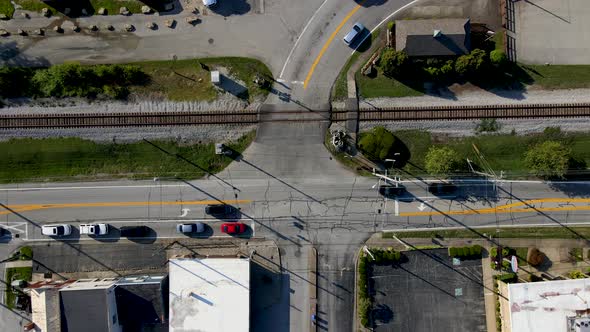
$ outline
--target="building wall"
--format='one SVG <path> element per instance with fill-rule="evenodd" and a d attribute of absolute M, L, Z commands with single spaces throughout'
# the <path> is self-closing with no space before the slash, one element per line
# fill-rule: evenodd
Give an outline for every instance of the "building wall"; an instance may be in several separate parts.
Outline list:
<path fill-rule="evenodd" d="M 122 332 L 122 326 L 120 325 L 119 316 L 117 312 L 116 300 L 115 293 L 115 286 L 113 285 L 108 289 L 107 294 L 108 311 L 108 315 L 110 322 L 110 332 Z"/>

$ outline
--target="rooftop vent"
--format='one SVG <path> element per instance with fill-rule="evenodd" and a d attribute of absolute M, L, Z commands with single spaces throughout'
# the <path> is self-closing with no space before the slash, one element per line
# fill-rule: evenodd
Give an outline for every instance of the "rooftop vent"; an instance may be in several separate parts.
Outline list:
<path fill-rule="evenodd" d="M 434 38 L 438 38 L 442 36 L 442 34 L 441 30 L 434 30 L 433 35 Z"/>

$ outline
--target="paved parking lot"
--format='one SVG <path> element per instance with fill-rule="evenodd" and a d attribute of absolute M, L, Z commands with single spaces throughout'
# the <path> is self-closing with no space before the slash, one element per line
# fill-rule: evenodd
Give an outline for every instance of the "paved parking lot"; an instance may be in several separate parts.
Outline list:
<path fill-rule="evenodd" d="M 541 64 L 547 63 L 552 64 L 590 64 L 590 34 L 586 33 L 590 28 L 590 7 L 587 0 L 527 0 L 515 2 L 515 20 L 517 60 L 521 62 Z"/>
<path fill-rule="evenodd" d="M 387 266 L 375 266 L 373 275 L 375 295 L 374 315 L 376 322 L 376 331 L 412 331 L 416 332 L 425 331 L 486 331 L 482 277 L 481 260 L 462 261 L 459 265 L 453 265 L 453 261 L 447 254 L 447 249 L 437 249 L 435 250 L 413 251 L 404 253 L 408 260 L 397 267 Z"/>

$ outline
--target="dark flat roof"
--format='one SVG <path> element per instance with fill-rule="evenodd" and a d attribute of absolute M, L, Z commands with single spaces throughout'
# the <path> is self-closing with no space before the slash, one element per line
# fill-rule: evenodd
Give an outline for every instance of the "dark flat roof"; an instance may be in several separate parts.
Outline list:
<path fill-rule="evenodd" d="M 80 331 L 91 332 L 105 332 L 109 330 L 109 323 L 107 297 L 107 289 L 86 289 L 84 290 L 78 290 L 60 291 L 61 327 L 63 332 L 76 332 Z"/>
<path fill-rule="evenodd" d="M 471 48 L 470 37 L 470 20 L 466 18 L 464 19 L 439 19 L 417 20 L 398 20 L 395 25 L 396 33 L 396 50 L 403 50 L 410 56 L 437 56 L 460 55 L 469 53 Z M 439 35 L 434 37 L 435 31 L 439 31 Z"/>
<path fill-rule="evenodd" d="M 140 331 L 144 330 L 155 331 L 168 331 L 168 324 L 167 320 L 168 308 L 168 290 L 163 290 L 162 286 L 166 284 L 153 283 L 151 284 L 126 284 L 118 285 L 115 289 L 115 293 L 120 323 L 123 327 L 123 331 Z"/>

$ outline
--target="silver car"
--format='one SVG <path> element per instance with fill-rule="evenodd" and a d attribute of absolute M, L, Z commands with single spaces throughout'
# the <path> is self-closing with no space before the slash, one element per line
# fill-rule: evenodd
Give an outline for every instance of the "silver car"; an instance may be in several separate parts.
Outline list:
<path fill-rule="evenodd" d="M 186 224 L 177 224 L 176 229 L 178 233 L 186 234 L 191 233 L 200 233 L 204 232 L 205 228 L 205 224 L 201 223 L 188 223 Z"/>
<path fill-rule="evenodd" d="M 352 29 L 343 39 L 346 44 L 349 45 L 354 41 L 365 28 L 361 23 L 357 22 L 358 23 L 355 23 Z"/>

